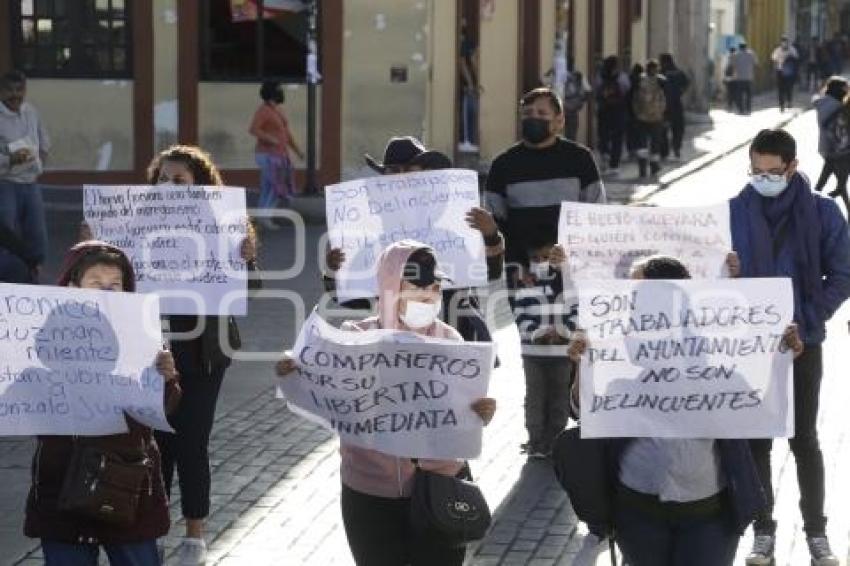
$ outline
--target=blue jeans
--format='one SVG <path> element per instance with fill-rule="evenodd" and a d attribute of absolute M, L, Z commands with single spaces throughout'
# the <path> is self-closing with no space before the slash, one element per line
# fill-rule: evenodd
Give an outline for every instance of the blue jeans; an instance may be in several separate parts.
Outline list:
<path fill-rule="evenodd" d="M 476 125 L 478 114 L 478 105 L 477 94 L 473 91 L 469 89 L 465 89 L 462 95 L 461 107 L 462 113 L 461 121 L 462 127 L 461 141 L 476 144 L 477 138 L 477 129 Z"/>
<path fill-rule="evenodd" d="M 624 503 L 617 506 L 615 523 L 617 542 L 630 566 L 732 566 L 740 537 L 735 531 L 731 517 L 724 515 L 700 518 L 661 519 Z"/>
<path fill-rule="evenodd" d="M 257 153 L 254 158 L 260 170 L 260 196 L 258 202 L 258 208 L 265 209 L 272 209 L 276 207 L 278 198 L 282 198 L 284 205 L 289 205 L 294 193 L 294 181 L 291 163 L 287 157 L 262 153 Z"/>
<path fill-rule="evenodd" d="M 40 186 L 36 184 L 13 183 L 6 181 L 0 181 L 0 221 L 15 232 L 29 247 L 29 255 L 39 265 L 43 264 L 45 260 L 47 247 L 47 228 L 41 190 Z"/>
<path fill-rule="evenodd" d="M 100 546 L 92 544 L 72 544 L 46 540 L 42 539 L 41 543 L 45 561 L 45 566 L 97 566 Z M 160 566 L 161 564 L 155 539 L 140 543 L 111 545 L 103 545 L 109 561 L 110 566 Z"/>

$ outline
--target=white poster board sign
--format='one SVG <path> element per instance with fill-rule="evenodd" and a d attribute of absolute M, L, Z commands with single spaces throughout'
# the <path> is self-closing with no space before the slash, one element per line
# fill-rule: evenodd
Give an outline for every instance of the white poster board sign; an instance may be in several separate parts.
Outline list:
<path fill-rule="evenodd" d="M 434 248 L 440 268 L 453 279 L 444 288 L 480 287 L 487 284 L 487 271 L 483 239 L 480 232 L 468 226 L 464 219 L 470 209 L 480 205 L 477 173 L 469 170 L 450 169 L 373 177 L 330 186 L 325 189 L 328 232 L 331 246 L 345 251 L 346 259 L 336 275 L 337 294 L 341 300 L 377 296 L 376 274 L 377 260 L 382 251 L 392 243 L 405 239 L 420 241 Z"/>
<path fill-rule="evenodd" d="M 162 347 L 158 304 L 154 297 L 137 294 L 41 286 L 0 284 L 0 432 L 0 436 L 29 435 L 71 435 L 94 436 L 127 432 L 125 412 L 139 422 L 163 430 L 171 430 L 164 416 L 164 383 L 154 366 L 156 354 Z"/>
<path fill-rule="evenodd" d="M 88 186 L 84 188 L 84 215 L 94 237 L 120 247 L 130 258 L 137 276 L 137 291 L 145 293 L 155 293 L 160 297 L 162 314 L 207 315 L 246 315 L 247 265 L 241 257 L 240 247 L 248 232 L 244 188 L 201 186 Z"/>
<path fill-rule="evenodd" d="M 793 354 L 782 345 L 781 337 L 793 318 L 793 297 L 790 279 L 728 279 L 709 281 L 614 280 L 578 283 L 580 327 L 586 330 L 590 346 L 580 366 L 581 434 L 587 437 L 739 438 L 793 437 Z"/>
<path fill-rule="evenodd" d="M 293 411 L 336 432 L 345 443 L 402 457 L 450 459 L 476 457 L 480 454 L 483 422 L 469 407 L 475 400 L 485 397 L 494 358 L 493 343 L 472 343 L 430 338 L 411 333 L 388 330 L 350 331 L 334 329 L 314 313 L 303 326 L 294 349 L 294 357 L 298 365 L 297 375 L 282 379 L 278 390 Z"/>
<path fill-rule="evenodd" d="M 659 254 L 669 255 L 684 262 L 694 279 L 708 279 L 725 277 L 725 260 L 732 247 L 728 202 L 711 206 L 676 208 L 621 206 L 563 202 L 559 224 L 559 242 L 567 251 L 569 280 L 611 279 L 628 278 L 633 264 L 646 257 Z"/>

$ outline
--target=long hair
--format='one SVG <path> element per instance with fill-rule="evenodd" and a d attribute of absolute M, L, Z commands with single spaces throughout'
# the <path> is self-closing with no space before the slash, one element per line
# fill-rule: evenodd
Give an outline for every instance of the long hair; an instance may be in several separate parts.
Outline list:
<path fill-rule="evenodd" d="M 174 145 L 156 155 L 147 169 L 147 180 L 149 184 L 157 184 L 163 164 L 168 161 L 181 163 L 186 165 L 192 173 L 195 185 L 212 185 L 223 186 L 224 182 L 218 169 L 208 153 L 196 146 L 180 145 Z"/>

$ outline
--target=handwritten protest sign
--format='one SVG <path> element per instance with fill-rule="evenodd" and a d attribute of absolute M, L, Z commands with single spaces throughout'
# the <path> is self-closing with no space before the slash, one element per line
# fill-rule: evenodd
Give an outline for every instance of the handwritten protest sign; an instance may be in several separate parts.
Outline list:
<path fill-rule="evenodd" d="M 643 258 L 658 254 L 670 255 L 683 261 L 695 279 L 718 278 L 725 275 L 725 259 L 732 248 L 728 202 L 708 207 L 669 208 L 639 207 L 563 202 L 559 224 L 559 242 L 567 249 L 569 278 L 575 280 L 627 278 L 633 264 Z"/>
<path fill-rule="evenodd" d="M 122 249 L 130 259 L 137 274 L 137 290 L 160 295 L 161 309 L 164 314 L 223 315 L 246 315 L 246 265 L 240 254 L 240 247 L 247 234 L 247 220 L 244 189 L 223 187 L 183 186 L 85 186 L 84 191 L 84 214 L 95 238 L 106 241 Z"/>
<path fill-rule="evenodd" d="M 336 432 L 345 443 L 403 457 L 440 458 L 474 458 L 481 453 L 482 420 L 470 409 L 471 403 L 486 395 L 494 354 L 492 343 L 467 343 L 423 337 L 412 333 L 388 330 L 346 331 L 333 328 L 314 313 L 304 325 L 294 348 L 294 356 L 299 367 L 297 376 L 283 379 L 279 389 L 293 411 Z"/>
<path fill-rule="evenodd" d="M 164 381 L 152 365 L 162 344 L 157 300 L 143 295 L 41 286 L 0 284 L 0 436 L 19 435 L 103 435 L 127 432 L 125 412 L 136 420 L 154 428 L 171 431 L 163 413 Z"/>
<path fill-rule="evenodd" d="M 330 244 L 346 252 L 346 259 L 336 277 L 338 296 L 343 299 L 377 296 L 377 287 L 375 274 L 378 255 L 391 244 L 404 239 L 420 241 L 434 248 L 440 267 L 453 279 L 445 287 L 458 288 L 483 286 L 488 283 L 484 246 L 481 234 L 468 226 L 464 220 L 465 213 L 480 203 L 477 173 L 465 170 L 440 170 L 368 178 L 326 187 L 326 212 Z"/>
<path fill-rule="evenodd" d="M 582 360 L 580 389 L 582 434 L 589 437 L 763 438 L 793 436 L 793 416 L 792 353 L 785 348 L 780 339 L 793 317 L 792 287 L 789 279 L 728 279 L 709 281 L 687 280 L 682 281 L 618 280 L 578 283 L 580 326 L 586 330 L 590 346 Z"/>

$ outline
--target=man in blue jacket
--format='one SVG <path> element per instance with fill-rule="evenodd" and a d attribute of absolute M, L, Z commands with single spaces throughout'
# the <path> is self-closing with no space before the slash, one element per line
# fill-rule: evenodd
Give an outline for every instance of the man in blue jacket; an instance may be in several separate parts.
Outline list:
<path fill-rule="evenodd" d="M 805 352 L 794 361 L 794 390 L 795 436 L 789 442 L 797 464 L 801 511 L 813 566 L 838 566 L 839 562 L 829 548 L 824 511 L 824 465 L 816 430 L 819 395 L 822 373 L 822 344 L 825 339 L 825 323 L 850 295 L 850 235 L 846 221 L 833 201 L 812 192 L 807 178 L 797 171 L 796 146 L 794 138 L 784 130 L 761 130 L 750 146 L 751 179 L 741 193 L 730 201 L 733 247 L 740 257 L 742 277 L 790 277 L 793 283 L 794 299 L 794 318 L 805 345 Z M 771 440 L 752 440 L 752 450 L 769 503 L 768 510 L 756 518 L 754 547 L 746 562 L 750 566 L 766 566 L 773 564 L 776 524 L 772 517 L 773 497 L 770 463 Z"/>

